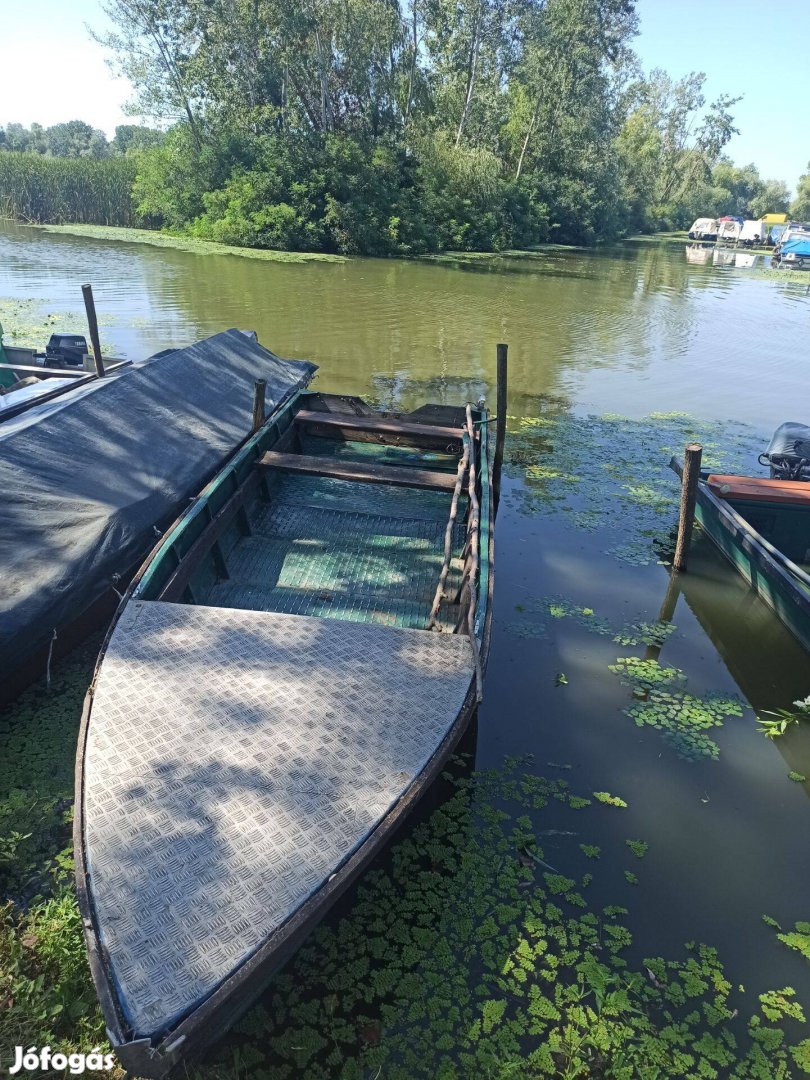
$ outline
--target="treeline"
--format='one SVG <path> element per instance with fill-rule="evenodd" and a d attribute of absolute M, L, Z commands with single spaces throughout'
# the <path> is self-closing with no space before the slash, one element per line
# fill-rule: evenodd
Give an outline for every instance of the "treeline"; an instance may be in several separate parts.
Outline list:
<path fill-rule="evenodd" d="M 791 196 L 783 182 L 761 179 L 753 165 L 738 169 L 722 155 L 734 129 L 734 98 L 725 95 L 707 104 L 702 73 L 674 80 L 661 70 L 643 74 L 631 46 L 638 25 L 633 0 L 349 0 L 231 0 L 225 5 L 203 0 L 107 0 L 114 31 L 99 38 L 136 89 L 133 109 L 171 126 L 164 138 L 129 155 L 136 170 L 133 192 L 136 215 L 157 225 L 197 236 L 252 246 L 384 255 L 452 249 L 525 248 L 546 240 L 588 244 L 636 232 L 685 227 L 698 215 L 786 210 Z"/>
<path fill-rule="evenodd" d="M 114 138 L 109 141 L 105 133 L 79 119 L 46 127 L 34 122 L 29 129 L 18 123 L 10 123 L 4 128 L 0 125 L 0 150 L 69 158 L 88 157 L 96 159 L 129 154 L 158 144 L 164 137 L 162 132 L 139 125 L 120 125 L 116 127 Z"/>

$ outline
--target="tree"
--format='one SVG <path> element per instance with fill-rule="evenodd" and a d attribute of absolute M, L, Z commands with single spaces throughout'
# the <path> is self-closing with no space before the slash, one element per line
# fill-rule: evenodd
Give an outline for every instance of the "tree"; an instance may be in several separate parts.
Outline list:
<path fill-rule="evenodd" d="M 707 108 L 704 93 L 705 75 L 695 71 L 677 82 L 659 68 L 633 86 L 629 96 L 631 106 L 619 142 L 626 188 L 634 194 L 636 205 L 643 207 L 644 225 L 656 227 L 686 224 L 696 195 L 707 192 L 711 182 L 711 171 L 718 161 L 723 148 L 736 131 L 730 110 L 739 99 L 724 94 Z"/>
<path fill-rule="evenodd" d="M 790 206 L 790 214 L 793 219 L 803 221 L 810 221 L 810 163 L 808 163 L 808 171 L 799 178 L 795 197 Z"/>
<path fill-rule="evenodd" d="M 109 145 L 112 152 L 119 154 L 126 154 L 135 152 L 159 145 L 165 137 L 164 132 L 141 125 L 117 125 L 115 131 L 115 135 Z"/>
<path fill-rule="evenodd" d="M 79 119 L 67 122 L 54 125 L 45 130 L 44 138 L 47 155 L 58 157 L 105 157 L 108 151 L 108 144 L 104 132 L 94 128 Z"/>
<path fill-rule="evenodd" d="M 751 216 L 758 219 L 769 213 L 788 213 L 790 201 L 790 191 L 784 181 L 774 179 L 770 179 L 763 182 L 762 189 L 750 202 Z"/>

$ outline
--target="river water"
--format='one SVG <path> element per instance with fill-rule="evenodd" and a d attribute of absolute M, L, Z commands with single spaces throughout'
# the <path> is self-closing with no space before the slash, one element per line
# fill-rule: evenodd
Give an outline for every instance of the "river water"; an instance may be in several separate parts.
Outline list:
<path fill-rule="evenodd" d="M 557 437 L 578 442 L 591 414 L 620 414 L 629 421 L 607 420 L 601 441 L 593 444 L 593 476 L 614 458 L 619 474 L 635 435 L 646 438 L 651 471 L 659 473 L 669 459 L 651 421 L 632 425 L 651 413 L 688 412 L 722 444 L 724 432 L 751 465 L 780 421 L 810 419 L 806 386 L 809 288 L 758 271 L 686 264 L 682 242 L 638 241 L 595 252 L 555 249 L 524 256 L 401 261 L 285 264 L 88 239 L 2 224 L 0 231 L 0 297 L 42 298 L 46 311 L 74 311 L 82 328 L 80 283 L 92 280 L 105 337 L 115 353 L 135 359 L 233 326 L 257 330 L 261 342 L 280 355 L 310 359 L 321 365 L 317 388 L 362 395 L 386 408 L 407 409 L 426 401 L 454 403 L 494 396 L 495 343 L 509 343 L 510 461 L 498 523 L 493 647 L 475 743 L 477 765 L 496 766 L 507 755 L 533 755 L 539 769 L 565 762 L 572 790 L 618 792 L 628 809 L 605 813 L 600 829 L 646 840 L 650 850 L 638 871 L 643 880 L 629 902 L 637 956 L 676 954 L 686 940 L 717 945 L 731 979 L 754 990 L 791 985 L 810 1006 L 810 966 L 779 943 L 761 917 L 770 914 L 786 927 L 809 917 L 808 784 L 787 779 L 790 770 L 810 776 L 810 734 L 798 729 L 771 743 L 756 728 L 754 711 L 782 706 L 810 693 L 810 667 L 806 654 L 698 534 L 689 573 L 671 588 L 668 568 L 654 559 L 616 558 L 614 548 L 624 522 L 589 485 L 589 455 L 577 447 L 579 502 L 568 515 L 530 476 L 540 458 L 534 422 L 551 414 L 568 418 Z M 657 619 L 662 607 L 677 629 L 660 648 L 660 662 L 686 672 L 691 693 L 739 694 L 743 713 L 711 731 L 720 755 L 689 760 L 677 754 L 654 729 L 636 726 L 624 712 L 634 697 L 609 668 L 620 657 L 646 654 L 589 631 L 587 610 L 616 624 Z M 531 618 L 551 595 L 579 607 L 581 617 Z M 620 890 L 625 864 L 599 866 L 606 898 Z M 566 869 L 566 840 L 550 838 L 546 859 Z M 602 515 L 595 528 L 583 515 L 595 507 Z"/>

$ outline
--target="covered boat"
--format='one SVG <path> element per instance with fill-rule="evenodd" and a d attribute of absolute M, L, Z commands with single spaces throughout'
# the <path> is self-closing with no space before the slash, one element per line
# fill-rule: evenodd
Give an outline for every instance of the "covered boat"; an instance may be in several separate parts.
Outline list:
<path fill-rule="evenodd" d="M 803 269 L 810 266 L 810 232 L 802 232 L 790 230 L 790 235 L 780 241 L 773 255 L 773 265 L 794 269 Z"/>
<path fill-rule="evenodd" d="M 753 477 L 706 473 L 698 484 L 695 512 L 696 520 L 723 553 L 806 649 L 810 650 L 810 483 L 810 427 L 788 422 L 778 429 L 761 461 L 770 466 L 770 477 Z M 680 473 L 680 464 L 673 457 L 671 466 Z"/>
<path fill-rule="evenodd" d="M 705 241 L 713 241 L 717 239 L 718 231 L 718 220 L 711 218 L 698 218 L 693 223 L 688 232 L 688 236 L 690 240 Z"/>
<path fill-rule="evenodd" d="M 0 573 L 0 696 L 11 697 L 26 680 L 45 671 L 49 650 L 67 647 L 116 607 L 119 590 L 153 545 L 157 531 L 164 529 L 250 432 L 255 379 L 266 379 L 269 406 L 281 404 L 308 382 L 316 368 L 309 363 L 280 360 L 243 332 L 230 330 L 192 345 L 120 368 L 101 379 L 89 376 L 60 396 L 37 399 L 16 415 L 0 412 L 0 489 L 3 495 L 0 535 L 3 557 Z"/>
<path fill-rule="evenodd" d="M 405 818 L 444 765 L 477 708 L 489 648 L 492 581 L 492 485 L 487 413 L 482 409 L 425 406 L 406 416 L 376 413 L 358 398 L 299 392 L 279 407 L 165 534 L 133 581 L 104 645 L 86 703 L 78 753 L 75 840 L 78 890 L 93 975 L 115 1050 L 127 1071 L 139 1076 L 159 1076 L 215 1038 L 242 1012 Z"/>

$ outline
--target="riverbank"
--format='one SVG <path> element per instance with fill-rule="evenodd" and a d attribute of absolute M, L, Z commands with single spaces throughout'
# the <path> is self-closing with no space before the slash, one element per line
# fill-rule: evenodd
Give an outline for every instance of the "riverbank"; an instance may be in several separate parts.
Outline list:
<path fill-rule="evenodd" d="M 93 239 L 148 245 L 202 254 L 233 255 L 254 260 L 287 263 L 302 263 L 317 262 L 340 263 L 348 261 L 346 256 L 320 253 L 310 253 L 239 247 L 211 241 L 173 235 L 153 230 L 107 226 L 72 224 L 61 225 L 33 224 L 26 227 L 53 233 Z"/>

